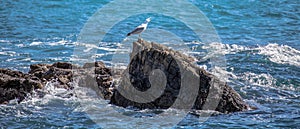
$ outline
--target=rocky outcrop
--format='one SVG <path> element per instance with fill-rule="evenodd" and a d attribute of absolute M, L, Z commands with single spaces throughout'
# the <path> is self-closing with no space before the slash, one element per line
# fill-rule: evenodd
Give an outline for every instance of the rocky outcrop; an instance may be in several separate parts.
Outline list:
<path fill-rule="evenodd" d="M 44 85 L 48 82 L 58 82 L 56 83 L 52 83 L 58 88 L 62 88 L 71 89 L 72 87 L 71 83 L 73 75 L 73 69 L 79 68 L 79 66 L 73 65 L 69 63 L 63 62 L 57 62 L 53 64 L 34 64 L 30 65 L 30 69 L 29 74 L 33 75 L 37 77 L 41 80 Z"/>
<path fill-rule="evenodd" d="M 110 99 L 112 95 L 113 81 L 111 70 L 112 69 L 107 68 L 103 62 L 96 62 L 94 63 L 87 63 L 80 69 L 76 69 L 74 74 L 74 78 L 78 78 L 79 80 L 79 85 L 83 87 L 88 87 L 92 89 L 102 98 L 108 100 Z"/>
<path fill-rule="evenodd" d="M 150 43 L 139 39 L 138 41 L 133 43 L 133 50 L 131 54 L 131 61 L 127 68 L 123 74 L 119 85 L 114 92 L 110 102 L 112 104 L 125 107 L 135 107 L 140 109 L 151 108 L 149 109 L 158 108 L 178 108 L 204 110 L 215 110 L 223 113 L 227 113 L 247 110 L 249 107 L 242 99 L 237 92 L 213 75 L 198 67 L 193 64 L 193 58 L 176 51 L 169 49 L 165 46 L 154 43 Z"/>
<path fill-rule="evenodd" d="M 81 67 L 70 63 L 62 62 L 57 62 L 51 65 L 47 64 L 35 64 L 30 66 L 30 70 L 29 73 L 37 77 L 41 80 L 44 85 L 48 82 L 52 82 L 52 83 L 55 87 L 69 89 L 73 89 L 74 87 L 75 80 L 78 80 L 77 83 L 80 86 L 84 87 L 88 87 L 96 91 L 96 93 L 100 96 L 105 99 L 110 99 L 110 98 L 112 94 L 111 88 L 112 82 L 111 70 L 105 67 L 105 63 L 101 62 L 86 63 Z"/>
<path fill-rule="evenodd" d="M 31 93 L 34 89 L 43 88 L 43 84 L 41 83 L 40 79 L 36 77 L 29 74 L 26 74 L 18 71 L 14 71 L 9 69 L 0 69 L 0 104 L 4 104 L 9 102 L 11 100 L 15 99 L 19 102 L 21 102 L 26 97 L 28 93 Z"/>
<path fill-rule="evenodd" d="M 57 62 L 53 64 L 36 64 L 30 65 L 30 69 L 29 73 L 24 73 L 7 69 L 0 69 L 0 104 L 4 104 L 9 102 L 11 100 L 16 99 L 20 102 L 29 94 L 36 89 L 42 89 L 47 83 L 51 83 L 54 87 L 59 88 L 64 88 L 70 90 L 74 88 L 74 82 L 81 86 L 88 87 L 94 89 L 98 94 L 100 96 L 105 99 L 110 99 L 112 92 L 111 90 L 112 82 L 111 70 L 105 67 L 104 63 L 101 62 L 87 63 L 82 67 L 65 62 Z M 76 78 L 79 81 L 75 82 Z"/>
<path fill-rule="evenodd" d="M 0 104 L 7 103 L 9 100 L 16 99 L 20 102 L 35 89 L 41 89 L 49 82 L 56 87 L 70 90 L 74 89 L 74 84 L 85 87 L 88 87 L 96 91 L 96 93 L 104 99 L 110 100 L 110 103 L 116 105 L 124 107 L 133 107 L 141 109 L 150 108 L 162 109 L 173 108 L 185 109 L 208 110 L 213 110 L 224 113 L 227 113 L 246 110 L 250 108 L 242 99 L 239 94 L 230 87 L 215 76 L 194 65 L 194 58 L 190 57 L 179 52 L 170 49 L 165 46 L 155 43 L 150 43 L 140 39 L 133 43 L 133 50 L 130 56 L 130 63 L 127 68 L 123 73 L 116 69 L 112 70 L 108 68 L 101 62 L 86 63 L 82 67 L 74 64 L 63 62 L 57 62 L 53 64 L 36 64 L 30 65 L 30 69 L 29 73 L 24 73 L 7 69 L 0 69 Z M 113 77 L 117 77 L 121 79 L 113 80 Z"/>

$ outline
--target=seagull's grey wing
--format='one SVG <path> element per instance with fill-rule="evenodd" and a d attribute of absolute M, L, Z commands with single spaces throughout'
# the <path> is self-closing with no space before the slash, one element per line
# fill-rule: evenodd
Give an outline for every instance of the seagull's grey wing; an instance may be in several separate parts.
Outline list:
<path fill-rule="evenodd" d="M 141 33 L 144 29 L 146 27 L 138 27 L 136 28 L 131 32 L 126 35 L 129 36 L 132 34 L 137 34 Z"/>

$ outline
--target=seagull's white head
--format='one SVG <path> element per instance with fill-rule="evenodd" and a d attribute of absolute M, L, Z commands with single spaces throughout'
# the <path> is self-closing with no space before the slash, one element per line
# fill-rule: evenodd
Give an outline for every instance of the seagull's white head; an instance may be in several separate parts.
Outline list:
<path fill-rule="evenodd" d="M 151 20 L 151 17 L 150 17 L 145 20 L 148 22 L 152 21 Z"/>

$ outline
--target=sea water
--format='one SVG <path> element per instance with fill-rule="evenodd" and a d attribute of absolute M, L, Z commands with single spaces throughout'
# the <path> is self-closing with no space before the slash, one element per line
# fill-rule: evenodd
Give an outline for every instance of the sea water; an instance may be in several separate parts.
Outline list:
<path fill-rule="evenodd" d="M 126 33 L 132 30 L 136 26 L 143 22 L 146 17 L 151 16 L 152 20 L 149 24 L 149 31 L 156 28 L 180 34 L 183 44 L 171 44 L 177 41 L 169 36 L 155 36 L 155 39 L 172 48 L 194 56 L 199 60 L 196 64 L 212 72 L 210 61 L 211 55 L 223 55 L 226 62 L 226 68 L 218 71 L 227 75 L 226 82 L 238 92 L 246 102 L 259 109 L 236 113 L 213 115 L 203 122 L 197 116 L 187 115 L 183 118 L 179 117 L 182 111 L 177 109 L 155 110 L 145 110 L 139 111 L 110 105 L 107 101 L 97 97 L 91 90 L 75 86 L 75 89 L 70 91 L 53 87 L 51 83 L 47 84 L 45 89 L 48 93 L 43 97 L 33 94 L 20 104 L 11 101 L 9 105 L 0 105 L 0 128 L 134 128 L 300 128 L 300 20 L 300 2 L 296 0 L 282 0 L 278 1 L 270 0 L 261 1 L 255 0 L 248 0 L 240 1 L 236 0 L 224 1 L 219 0 L 207 1 L 193 0 L 189 1 L 200 10 L 208 18 L 222 41 L 205 44 L 198 38 L 182 23 L 177 23 L 176 19 L 153 13 L 130 16 L 122 22 L 117 23 L 104 39 L 95 45 L 91 45 L 78 42 L 78 37 L 85 25 L 97 11 L 107 5 L 111 1 L 96 1 L 66 0 L 62 1 L 52 0 L 37 1 L 33 0 L 12 1 L 8 0 L 0 0 L 0 67 L 28 72 L 30 64 L 43 63 L 53 63 L 59 61 L 74 62 L 78 61 L 74 57 L 74 50 L 79 44 L 85 47 L 85 52 L 96 49 L 95 59 L 103 61 L 109 66 L 113 65 L 112 58 L 118 52 L 124 54 L 115 60 L 123 60 L 119 63 L 124 67 L 128 64 L 128 55 L 131 50 L 130 43 L 125 44 L 124 40 Z M 154 121 L 159 118 L 158 112 L 164 112 L 171 116 L 168 120 Z M 166 124 L 174 119 L 180 119 L 177 124 Z M 177 9 L 177 13 L 188 13 L 183 6 L 181 11 Z M 129 37 L 128 42 L 136 40 L 137 36 Z M 74 93 L 78 95 L 67 97 L 63 95 Z M 187 17 L 192 22 L 195 17 Z M 213 53 L 208 53 L 209 49 L 214 49 Z M 153 124 L 144 120 L 151 119 Z M 143 38 L 147 38 L 147 29 Z M 112 18 L 115 12 L 110 12 Z M 161 35 L 159 30 L 156 35 Z M 98 22 L 103 22 L 104 18 Z M 182 4 L 178 1 L 178 5 Z"/>

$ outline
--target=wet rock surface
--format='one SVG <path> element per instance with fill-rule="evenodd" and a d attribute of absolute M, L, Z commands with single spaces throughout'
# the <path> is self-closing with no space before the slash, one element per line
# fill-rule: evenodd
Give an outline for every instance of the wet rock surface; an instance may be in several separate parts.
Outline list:
<path fill-rule="evenodd" d="M 48 82 L 52 82 L 53 85 L 58 88 L 73 89 L 74 87 L 74 83 L 82 87 L 87 87 L 92 89 L 95 90 L 98 95 L 105 99 L 109 99 L 112 94 L 111 90 L 110 88 L 112 84 L 112 80 L 111 71 L 109 68 L 105 67 L 105 63 L 101 62 L 85 63 L 82 67 L 70 63 L 64 62 L 57 62 L 51 65 L 47 64 L 35 64 L 30 66 L 31 69 L 30 69 L 29 73 L 34 75 L 41 79 L 44 85 Z M 77 80 L 79 81 L 74 81 Z"/>
<path fill-rule="evenodd" d="M 96 62 L 94 63 L 86 63 L 81 69 L 77 69 L 75 73 L 74 74 L 74 78 L 79 78 L 79 86 L 86 87 L 88 87 L 94 90 L 100 97 L 104 99 L 109 100 L 112 95 L 113 80 L 112 76 L 111 69 L 107 68 L 103 62 Z"/>
<path fill-rule="evenodd" d="M 70 64 L 71 63 L 61 62 L 57 62 L 53 64 L 36 64 L 30 65 L 30 69 L 29 74 L 31 74 L 37 77 L 41 80 L 44 85 L 48 82 L 58 82 L 56 83 L 52 83 L 58 88 L 62 88 L 71 89 L 72 87 L 72 86 L 69 82 L 73 81 L 72 80 L 73 74 L 72 68 L 78 68 L 78 66 Z"/>
<path fill-rule="evenodd" d="M 203 110 L 215 110 L 223 113 L 227 113 L 247 110 L 249 107 L 242 99 L 239 94 L 226 84 L 213 75 L 198 67 L 193 64 L 193 58 L 176 51 L 169 49 L 165 46 L 154 43 L 150 43 L 139 39 L 138 41 L 133 43 L 133 49 L 131 55 L 131 59 L 130 63 L 125 71 L 122 75 L 120 83 L 113 94 L 110 103 L 120 106 L 127 107 L 135 107 L 140 109 L 151 108 L 149 109 L 158 108 L 179 108 Z"/>
<path fill-rule="evenodd" d="M 43 84 L 41 83 L 40 79 L 36 77 L 29 74 L 26 74 L 18 71 L 14 71 L 9 69 L 0 69 L 0 104 L 5 104 L 9 102 L 10 100 L 14 100 L 14 99 L 20 102 L 27 96 L 27 94 L 31 93 L 34 89 L 43 88 Z"/>
<path fill-rule="evenodd" d="M 16 99 L 20 102 L 25 99 L 26 96 L 32 93 L 33 90 L 38 89 L 43 89 L 47 83 L 51 83 L 56 88 L 62 88 L 70 90 L 74 89 L 74 83 L 77 83 L 77 85 L 94 89 L 98 95 L 105 99 L 110 99 L 112 93 L 111 89 L 112 81 L 111 70 L 105 67 L 104 63 L 100 62 L 87 63 L 82 67 L 65 62 L 57 62 L 53 64 L 36 64 L 30 65 L 30 70 L 28 73 L 24 73 L 7 69 L 0 69 L 0 104 L 6 104 L 11 100 Z"/>

